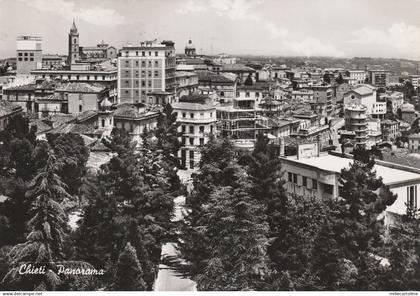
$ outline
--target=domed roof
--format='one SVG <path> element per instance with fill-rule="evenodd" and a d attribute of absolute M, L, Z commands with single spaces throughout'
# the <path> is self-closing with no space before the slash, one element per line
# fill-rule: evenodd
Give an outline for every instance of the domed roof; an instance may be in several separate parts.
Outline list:
<path fill-rule="evenodd" d="M 189 39 L 188 43 L 185 47 L 185 49 L 195 49 L 195 45 L 191 43 L 193 42 L 191 41 L 193 40 Z"/>

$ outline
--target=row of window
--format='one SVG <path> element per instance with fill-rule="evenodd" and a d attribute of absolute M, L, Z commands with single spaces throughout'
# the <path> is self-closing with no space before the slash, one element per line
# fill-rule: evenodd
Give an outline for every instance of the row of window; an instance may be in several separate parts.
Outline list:
<path fill-rule="evenodd" d="M 99 77 L 96 75 L 92 76 L 93 79 L 92 80 L 90 74 L 89 76 L 88 74 L 86 77 L 86 80 L 91 80 L 97 81 Z M 70 80 L 71 80 L 72 75 L 67 75 L 67 79 Z M 80 80 L 80 75 L 76 75 L 76 80 Z M 106 80 L 106 76 L 104 75 L 102 75 L 102 80 Z M 42 75 L 42 78 L 46 78 L 46 75 Z M 50 78 L 52 78 L 52 75 L 50 75 Z M 61 78 L 63 78 L 63 75 L 61 75 Z"/>
<path fill-rule="evenodd" d="M 248 98 L 250 97 L 250 92 L 245 92 L 245 97 Z M 255 92 L 255 97 L 258 98 L 260 97 L 260 93 L 259 92 Z M 236 97 L 240 97 L 240 92 L 236 92 Z"/>
<path fill-rule="evenodd" d="M 146 71 L 141 71 L 141 77 L 146 77 Z M 147 71 L 147 77 L 152 77 L 152 71 Z M 159 71 L 154 71 L 154 77 L 159 77 Z M 139 78 L 139 71 L 136 71 L 135 75 L 134 76 L 135 78 Z M 129 76 L 129 71 L 125 71 L 126 76 Z"/>
<path fill-rule="evenodd" d="M 129 87 L 130 86 L 130 82 L 127 80 L 124 81 L 125 87 Z M 152 87 L 152 80 L 147 80 L 147 84 L 148 87 Z M 141 83 L 141 87 L 146 87 L 146 81 L 144 80 L 142 80 Z M 139 80 L 135 80 L 135 86 L 139 87 Z"/>
<path fill-rule="evenodd" d="M 195 142 L 195 138 L 193 137 L 187 138 L 189 137 L 182 137 L 181 141 L 182 145 L 184 145 L 185 146 L 187 142 L 192 146 L 196 145 Z M 204 138 L 199 138 L 199 145 L 202 146 L 204 145 Z"/>
<path fill-rule="evenodd" d="M 318 188 L 318 183 L 316 179 L 311 179 L 312 180 L 312 187 L 310 188 L 309 187 L 308 183 L 308 179 L 310 179 L 304 176 L 301 176 L 302 180 L 302 184 L 301 185 L 308 188 L 309 189 L 316 189 Z M 294 173 L 288 172 L 288 181 L 295 184 L 298 184 L 298 175 Z"/>
<path fill-rule="evenodd" d="M 157 60 L 156 59 L 152 65 L 152 61 L 148 61 L 147 65 L 149 66 L 147 67 L 152 67 L 153 64 L 155 68 L 156 67 L 159 67 L 159 61 Z M 124 66 L 125 65 L 127 67 L 131 66 L 130 65 L 130 60 L 125 60 Z M 147 61 L 143 60 L 141 62 L 141 67 L 146 67 L 146 62 Z M 138 60 L 135 61 L 135 66 L 139 66 L 140 64 Z"/>
<path fill-rule="evenodd" d="M 33 57 L 29 58 L 26 57 L 24 58 L 19 57 L 18 60 L 19 61 L 34 61 L 34 58 Z"/>
<path fill-rule="evenodd" d="M 189 132 L 190 134 L 194 134 L 195 132 L 195 127 L 194 125 L 190 125 L 189 128 Z M 204 133 L 205 129 L 205 126 L 200 125 L 199 128 L 199 133 Z M 181 129 L 182 133 L 186 133 L 186 125 L 181 125 Z M 210 125 L 210 133 L 213 133 L 213 125 Z"/>
<path fill-rule="evenodd" d="M 189 116 L 189 118 L 193 119 L 195 118 L 195 114 L 194 113 L 190 113 Z M 186 118 L 187 116 L 187 115 L 184 111 L 182 114 L 182 118 Z M 202 111 L 200 114 L 200 118 L 204 118 L 204 114 Z M 212 119 L 213 115 L 213 112 L 210 112 L 210 116 Z M 178 115 L 177 112 L 176 113 L 175 111 L 176 115 Z"/>
<path fill-rule="evenodd" d="M 146 52 L 144 51 L 142 51 L 141 54 L 141 56 L 144 56 L 142 57 L 146 56 Z M 152 56 L 152 51 L 148 51 L 148 56 Z M 155 51 L 154 54 L 154 56 L 158 56 L 158 51 Z M 127 51 L 125 52 L 126 56 L 129 56 L 129 51 Z M 136 51 L 136 56 L 139 56 L 139 51 Z"/>
<path fill-rule="evenodd" d="M 25 53 L 20 52 L 19 51 L 18 56 L 22 57 L 20 56 L 28 56 L 28 54 L 26 51 Z M 33 57 L 34 55 L 34 53 L 29 53 L 29 56 Z"/>

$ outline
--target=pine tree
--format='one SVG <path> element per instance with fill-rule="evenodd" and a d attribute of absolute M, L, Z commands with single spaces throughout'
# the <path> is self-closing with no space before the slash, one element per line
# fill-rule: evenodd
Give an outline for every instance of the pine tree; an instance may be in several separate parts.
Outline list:
<path fill-rule="evenodd" d="M 342 169 L 340 181 L 342 187 L 340 198 L 337 202 L 336 210 L 330 213 L 326 224 L 321 232 L 323 235 L 317 239 L 321 247 L 327 242 L 335 248 L 324 248 L 324 259 L 319 258 L 321 251 L 314 254 L 314 273 L 319 273 L 328 268 L 342 271 L 344 264 L 356 269 L 357 278 L 342 284 L 336 274 L 334 278 L 328 277 L 320 278 L 320 286 L 355 290 L 372 290 L 378 287 L 380 262 L 375 258 L 384 245 L 383 235 L 384 231 L 383 219 L 378 219 L 385 209 L 395 201 L 396 196 L 392 194 L 388 187 L 383 184 L 382 179 L 377 177 L 374 168 L 374 158 L 363 148 L 357 148 L 354 153 L 354 160 L 348 169 Z"/>
<path fill-rule="evenodd" d="M 179 167 L 179 163 L 177 157 L 178 152 L 182 145 L 178 138 L 183 134 L 178 131 L 180 124 L 177 120 L 177 116 L 170 104 L 164 104 L 163 109 L 159 114 L 156 133 L 157 141 L 156 148 L 162 150 L 165 157 L 167 161 Z"/>
<path fill-rule="evenodd" d="M 112 286 L 111 287 L 112 290 L 123 291 L 145 291 L 146 285 L 143 279 L 143 272 L 139 261 L 137 257 L 136 250 L 132 245 L 128 242 L 119 257 L 116 269 L 115 278 Z"/>
<path fill-rule="evenodd" d="M 251 197 L 245 171 L 239 169 L 237 173 L 242 175 L 238 181 L 241 185 L 236 188 L 230 187 L 223 187 L 216 190 L 211 195 L 209 200 L 204 206 L 203 215 L 199 222 L 202 236 L 206 238 L 208 244 L 209 255 L 203 263 L 204 267 L 194 278 L 197 282 L 198 290 L 223 291 L 258 290 L 263 282 L 263 278 L 267 271 L 267 265 L 266 248 L 268 244 L 268 226 L 265 221 L 264 206 Z"/>
<path fill-rule="evenodd" d="M 51 151 L 45 166 L 33 180 L 33 184 L 27 194 L 30 199 L 34 201 L 33 211 L 34 215 L 28 224 L 31 230 L 24 243 L 16 245 L 9 253 L 11 260 L 11 269 L 2 281 L 4 285 L 13 289 L 35 290 L 40 289 L 54 290 L 62 283 L 57 273 L 57 268 L 56 263 L 63 259 L 62 248 L 62 243 L 67 217 L 59 204 L 64 198 L 69 196 L 65 189 L 65 185 L 56 173 L 60 169 L 53 151 Z M 21 275 L 18 273 L 20 266 L 25 263 L 31 263 L 36 266 L 45 266 L 46 273 L 42 275 Z"/>

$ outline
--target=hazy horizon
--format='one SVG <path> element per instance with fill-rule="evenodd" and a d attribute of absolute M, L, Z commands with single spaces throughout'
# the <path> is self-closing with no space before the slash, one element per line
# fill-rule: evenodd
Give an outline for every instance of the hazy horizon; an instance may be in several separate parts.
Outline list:
<path fill-rule="evenodd" d="M 211 0 L 207 1 L 193 0 L 84 0 L 0 0 L 0 32 L 2 39 L 0 50 L 0 57 L 15 57 L 16 45 L 16 37 L 22 35 L 35 35 L 43 37 L 43 53 L 67 55 L 68 33 L 74 17 L 80 34 L 80 46 L 90 46 L 95 45 L 103 40 L 119 49 L 128 43 L 137 44 L 140 40 L 169 39 L 174 41 L 178 53 L 182 52 L 190 36 L 196 46 L 198 54 L 213 54 L 224 53 L 235 55 L 278 57 L 339 57 L 344 58 L 363 57 L 405 59 L 415 61 L 420 61 L 420 19 L 417 15 L 420 8 L 420 0 L 407 0 L 403 1 L 381 0 L 328 1 L 324 0 Z"/>

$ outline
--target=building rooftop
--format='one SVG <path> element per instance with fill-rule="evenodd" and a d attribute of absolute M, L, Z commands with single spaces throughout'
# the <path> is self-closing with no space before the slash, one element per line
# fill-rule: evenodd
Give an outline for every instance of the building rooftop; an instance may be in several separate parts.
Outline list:
<path fill-rule="evenodd" d="M 316 157 L 305 158 L 297 159 L 296 156 L 287 158 L 288 160 L 317 168 L 322 170 L 327 171 L 334 173 L 341 173 L 341 170 L 345 168 L 349 168 L 351 163 L 353 162 L 353 159 L 340 157 L 338 156 L 327 154 L 321 154 L 320 156 Z M 407 171 L 401 169 L 388 167 L 383 165 L 375 164 L 374 168 L 378 176 L 382 177 L 384 184 L 389 186 L 398 183 L 414 180 L 420 180 L 420 174 Z"/>
<path fill-rule="evenodd" d="M 373 94 L 374 88 L 367 85 L 361 85 L 349 91 L 350 92 L 355 92 L 362 96 L 369 95 Z"/>
<path fill-rule="evenodd" d="M 239 72 L 255 72 L 255 70 L 253 68 L 245 66 L 246 65 L 240 64 L 225 64 L 221 67 L 220 71 L 225 71 L 230 72 L 228 71 Z"/>
<path fill-rule="evenodd" d="M 122 103 L 124 104 L 117 105 L 117 107 L 115 111 L 114 112 L 114 118 L 117 117 L 121 117 L 133 119 L 140 119 L 149 116 L 157 116 L 159 112 L 151 110 L 146 110 L 145 106 L 142 104 L 138 104 Z"/>
<path fill-rule="evenodd" d="M 8 116 L 9 115 L 22 110 L 22 107 L 11 102 L 4 100 L 0 100 L 0 117 Z"/>
<path fill-rule="evenodd" d="M 105 90 L 105 88 L 103 87 L 94 86 L 90 84 L 86 83 L 67 83 L 59 86 L 58 86 L 56 90 L 60 92 L 66 92 L 85 93 L 99 93 Z"/>
<path fill-rule="evenodd" d="M 219 74 L 209 71 L 199 71 L 198 73 L 197 71 L 199 82 L 219 83 L 231 83 L 233 84 L 234 82 L 223 75 Z"/>

